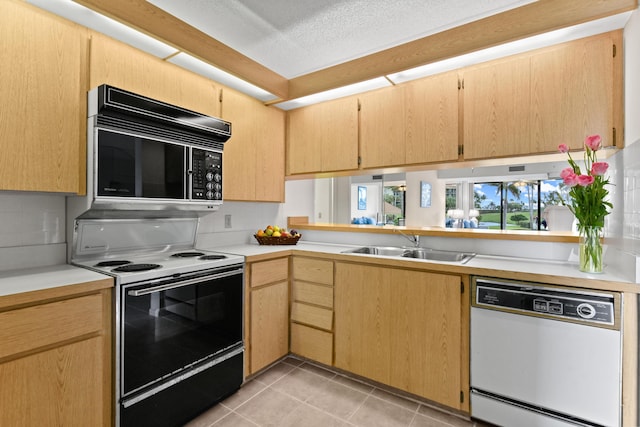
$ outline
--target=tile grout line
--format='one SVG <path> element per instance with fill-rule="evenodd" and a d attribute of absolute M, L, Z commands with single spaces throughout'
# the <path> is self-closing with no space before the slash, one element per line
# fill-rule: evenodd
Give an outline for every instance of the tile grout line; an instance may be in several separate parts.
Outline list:
<path fill-rule="evenodd" d="M 253 395 L 233 409 L 221 402 L 221 405 L 233 413 L 257 426 L 262 427 L 262 426 L 236 411 L 246 404 L 269 389 L 273 392 L 287 396 L 300 403 L 308 407 L 319 411 L 332 418 L 346 423 L 351 426 L 357 426 L 352 421 L 354 416 L 365 404 L 370 397 L 392 405 L 395 407 L 414 413 L 407 427 L 410 427 L 415 421 L 418 415 L 423 416 L 443 426 L 456 427 L 445 421 L 420 413 L 421 405 L 431 409 L 438 410 L 428 405 L 356 379 L 308 362 L 304 360 L 300 365 L 295 365 L 282 360 L 282 363 L 292 368 L 269 384 L 259 380 L 260 376 L 254 378 L 250 381 L 255 381 L 265 387 Z M 297 371 L 297 370 L 312 374 L 316 377 L 346 388 L 356 392 L 361 393 L 365 396 L 364 400 L 345 418 L 318 407 L 308 402 L 313 396 L 308 396 L 303 400 L 297 396 L 273 388 L 274 385 L 280 383 L 284 378 Z M 375 395 L 376 390 L 394 397 L 417 405 L 414 409 L 410 409 L 405 406 L 383 397 Z M 371 389 L 368 391 L 364 391 L 353 386 L 348 383 L 341 383 L 338 379 L 345 379 L 360 384 Z M 330 376 L 320 374 L 312 369 L 304 369 L 305 365 L 326 371 Z M 213 425 L 229 415 L 228 413 L 213 424 Z"/>

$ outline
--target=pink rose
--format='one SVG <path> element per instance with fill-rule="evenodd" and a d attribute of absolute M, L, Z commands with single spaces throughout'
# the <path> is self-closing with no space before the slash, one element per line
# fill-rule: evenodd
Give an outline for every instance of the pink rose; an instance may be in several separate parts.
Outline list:
<path fill-rule="evenodd" d="M 608 163 L 604 162 L 594 162 L 592 165 L 591 171 L 591 175 L 598 176 L 604 175 L 606 172 L 608 168 Z"/>
<path fill-rule="evenodd" d="M 577 177 L 577 181 L 578 185 L 585 187 L 591 185 L 594 181 L 595 180 L 593 176 L 589 175 L 581 175 Z"/>
<path fill-rule="evenodd" d="M 569 147 L 565 144 L 561 144 L 558 146 L 558 150 L 562 153 L 568 153 L 569 151 Z"/>
<path fill-rule="evenodd" d="M 601 138 L 600 135 L 595 135 L 587 136 L 585 140 L 585 146 L 586 146 L 593 151 L 597 151 L 600 147 L 601 142 Z"/>
<path fill-rule="evenodd" d="M 573 187 L 579 184 L 579 177 L 570 169 L 572 168 L 568 168 L 562 171 L 564 172 L 568 169 L 570 171 L 567 173 L 563 175 L 565 176 L 562 176 L 564 184 L 569 187 Z"/>

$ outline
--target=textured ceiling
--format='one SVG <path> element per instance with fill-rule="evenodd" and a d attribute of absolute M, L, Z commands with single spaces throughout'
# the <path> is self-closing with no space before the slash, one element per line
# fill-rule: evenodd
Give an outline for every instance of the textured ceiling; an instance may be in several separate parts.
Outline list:
<path fill-rule="evenodd" d="M 256 0 L 146 0 L 286 78 L 292 78 L 392 47 L 472 21 L 533 2 L 533 0 Z"/>

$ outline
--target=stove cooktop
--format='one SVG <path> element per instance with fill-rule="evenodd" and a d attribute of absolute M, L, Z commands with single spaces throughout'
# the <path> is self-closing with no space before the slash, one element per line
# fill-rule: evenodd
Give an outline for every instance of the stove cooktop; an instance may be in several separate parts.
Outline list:
<path fill-rule="evenodd" d="M 215 268 L 244 263 L 244 256 L 210 251 L 188 249 L 190 250 L 179 250 L 142 254 L 131 253 L 127 254 L 120 253 L 116 256 L 93 257 L 88 259 L 78 260 L 72 260 L 72 264 L 113 276 L 118 278 L 118 283 L 123 284 L 155 279 L 165 277 L 176 276 Z"/>

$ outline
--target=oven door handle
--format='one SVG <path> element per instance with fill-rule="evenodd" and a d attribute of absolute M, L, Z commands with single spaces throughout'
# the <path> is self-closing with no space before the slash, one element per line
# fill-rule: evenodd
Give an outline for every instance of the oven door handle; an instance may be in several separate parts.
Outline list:
<path fill-rule="evenodd" d="M 214 280 L 232 276 L 242 274 L 243 268 L 237 269 L 204 277 L 197 278 L 178 282 L 171 283 L 148 288 L 127 291 L 129 296 L 137 297 L 159 292 L 178 288 L 203 282 L 203 279 L 208 280 Z"/>

